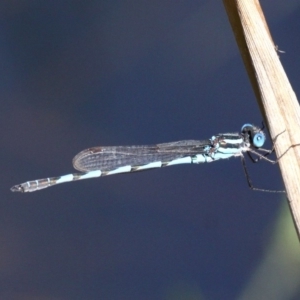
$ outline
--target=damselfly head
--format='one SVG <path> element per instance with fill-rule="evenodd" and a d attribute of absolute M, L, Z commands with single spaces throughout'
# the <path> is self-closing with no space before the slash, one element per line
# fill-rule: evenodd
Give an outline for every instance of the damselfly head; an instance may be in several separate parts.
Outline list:
<path fill-rule="evenodd" d="M 265 142 L 266 138 L 264 133 L 261 128 L 258 127 L 248 123 L 243 125 L 241 130 L 243 135 L 247 135 L 248 138 L 252 146 L 256 147 L 254 148 L 259 148 L 263 146 Z"/>

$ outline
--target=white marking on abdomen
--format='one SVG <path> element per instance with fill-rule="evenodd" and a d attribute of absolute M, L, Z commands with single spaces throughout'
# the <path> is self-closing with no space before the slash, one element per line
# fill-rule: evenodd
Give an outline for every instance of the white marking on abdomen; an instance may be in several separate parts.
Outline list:
<path fill-rule="evenodd" d="M 106 175 L 118 174 L 119 173 L 130 172 L 131 170 L 131 166 L 129 165 L 125 166 L 124 166 L 108 172 L 107 173 Z"/>
<path fill-rule="evenodd" d="M 56 182 L 57 184 L 60 183 L 73 181 L 73 174 L 69 174 L 67 175 L 61 176 Z"/>
<path fill-rule="evenodd" d="M 160 161 L 156 161 L 158 162 L 153 162 L 146 165 L 140 166 L 135 168 L 135 170 L 143 170 L 153 168 L 160 168 L 162 166 L 162 162 Z"/>
<path fill-rule="evenodd" d="M 91 178 L 100 177 L 102 172 L 100 171 L 102 170 L 94 170 L 96 171 L 91 171 L 85 174 L 80 176 L 80 179 L 87 179 Z"/>
<path fill-rule="evenodd" d="M 169 166 L 178 164 L 191 163 L 192 163 L 192 159 L 189 155 L 188 157 L 179 158 L 171 161 L 165 165 Z"/>

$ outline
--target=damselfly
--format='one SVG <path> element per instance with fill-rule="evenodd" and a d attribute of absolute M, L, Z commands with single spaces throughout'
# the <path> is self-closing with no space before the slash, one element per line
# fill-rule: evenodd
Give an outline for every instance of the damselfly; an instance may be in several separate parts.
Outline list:
<path fill-rule="evenodd" d="M 16 185 L 10 189 L 14 192 L 32 192 L 62 183 L 79 180 L 121 173 L 126 173 L 145 170 L 186 163 L 195 164 L 211 162 L 236 156 L 241 157 L 248 184 L 251 189 L 272 192 L 283 192 L 254 188 L 249 177 L 244 158 L 244 153 L 248 153 L 252 161 L 264 159 L 274 163 L 276 162 L 265 157 L 273 151 L 262 148 L 266 139 L 263 129 L 251 124 L 244 124 L 240 133 L 230 133 L 218 134 L 206 140 L 186 140 L 153 145 L 135 146 L 119 146 L 97 147 L 91 148 L 84 150 L 75 156 L 73 160 L 73 164 L 74 168 L 83 173 L 75 173 L 66 175 L 35 180 Z M 257 158 L 256 160 L 252 158 L 251 153 L 256 154 Z"/>

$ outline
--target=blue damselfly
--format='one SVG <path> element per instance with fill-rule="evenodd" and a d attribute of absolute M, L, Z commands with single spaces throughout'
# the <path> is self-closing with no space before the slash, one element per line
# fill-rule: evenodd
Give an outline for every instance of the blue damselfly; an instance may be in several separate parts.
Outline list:
<path fill-rule="evenodd" d="M 73 160 L 73 164 L 74 168 L 83 173 L 75 173 L 66 175 L 35 180 L 16 185 L 10 189 L 14 192 L 32 192 L 62 183 L 79 180 L 93 178 L 115 174 L 140 171 L 179 164 L 197 164 L 240 156 L 242 161 L 248 184 L 251 189 L 272 192 L 285 192 L 261 189 L 253 187 L 245 163 L 244 153 L 247 153 L 253 161 L 264 159 L 275 164 L 275 162 L 266 157 L 274 150 L 267 150 L 262 148 L 266 139 L 263 129 L 251 124 L 244 124 L 240 133 L 230 133 L 218 134 L 206 140 L 186 140 L 153 145 L 135 146 L 118 146 L 96 147 L 84 150 L 75 156 Z M 258 156 L 256 160 L 250 155 L 252 153 Z"/>

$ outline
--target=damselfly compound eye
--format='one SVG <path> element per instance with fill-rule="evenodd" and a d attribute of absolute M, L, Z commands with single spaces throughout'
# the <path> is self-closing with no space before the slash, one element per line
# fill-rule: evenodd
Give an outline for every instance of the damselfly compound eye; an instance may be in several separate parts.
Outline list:
<path fill-rule="evenodd" d="M 247 123 L 243 125 L 241 129 L 241 132 L 243 132 L 247 131 L 248 128 L 248 130 L 253 128 L 253 125 L 248 123 Z"/>
<path fill-rule="evenodd" d="M 258 148 L 262 147 L 263 146 L 266 139 L 264 134 L 262 133 L 256 133 L 253 138 L 253 145 Z"/>

